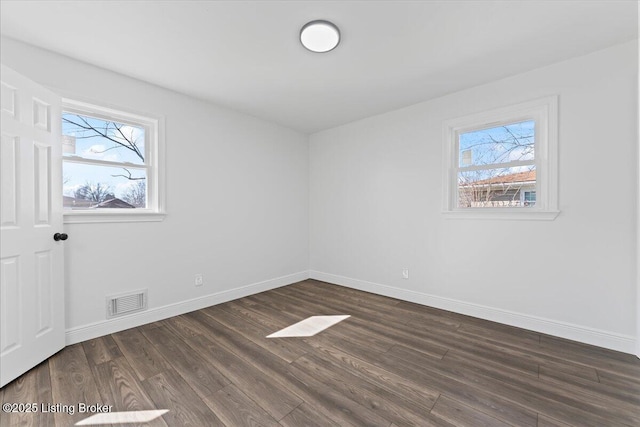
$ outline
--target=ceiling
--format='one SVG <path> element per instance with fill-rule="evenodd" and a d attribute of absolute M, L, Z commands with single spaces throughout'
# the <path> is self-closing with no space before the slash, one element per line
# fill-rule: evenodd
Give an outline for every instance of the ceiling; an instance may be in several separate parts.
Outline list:
<path fill-rule="evenodd" d="M 464 1 L 43 1 L 1 1 L 1 30 L 3 35 L 289 127 L 308 134 L 457 91 L 633 39 L 638 37 L 638 5 L 636 1 L 554 0 Z M 322 54 L 309 53 L 299 44 L 298 36 L 301 26 L 314 19 L 328 19 L 341 29 L 342 41 L 336 50 Z"/>

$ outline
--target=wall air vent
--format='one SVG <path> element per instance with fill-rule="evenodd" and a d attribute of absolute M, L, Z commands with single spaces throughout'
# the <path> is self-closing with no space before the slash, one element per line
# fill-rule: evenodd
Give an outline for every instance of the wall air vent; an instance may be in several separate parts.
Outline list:
<path fill-rule="evenodd" d="M 106 303 L 107 301 L 107 318 L 111 318 L 120 316 L 144 310 L 147 308 L 147 289 L 140 290 L 129 293 L 107 296 Z"/>

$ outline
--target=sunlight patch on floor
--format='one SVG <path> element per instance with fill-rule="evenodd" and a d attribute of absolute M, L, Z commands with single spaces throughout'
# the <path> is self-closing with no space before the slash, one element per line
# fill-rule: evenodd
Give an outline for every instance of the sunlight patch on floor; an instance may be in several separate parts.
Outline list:
<path fill-rule="evenodd" d="M 114 424 L 125 423 L 142 423 L 149 422 L 170 411 L 166 409 L 162 410 L 152 410 L 134 411 L 122 412 L 102 413 L 93 415 L 76 423 L 75 426 Z"/>
<path fill-rule="evenodd" d="M 333 315 L 331 316 L 312 316 L 299 322 L 285 328 L 272 334 L 267 336 L 267 338 L 300 337 L 308 337 L 313 336 L 351 316 L 347 315 Z"/>

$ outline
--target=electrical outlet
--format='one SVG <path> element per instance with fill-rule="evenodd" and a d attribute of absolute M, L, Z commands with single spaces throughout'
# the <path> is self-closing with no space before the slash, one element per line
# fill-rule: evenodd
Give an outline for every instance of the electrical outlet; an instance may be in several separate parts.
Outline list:
<path fill-rule="evenodd" d="M 409 279 L 409 270 L 408 268 L 404 268 L 402 271 L 402 278 L 405 279 Z"/>
<path fill-rule="evenodd" d="M 203 286 L 203 275 L 201 274 L 195 274 L 195 285 L 196 287 Z"/>

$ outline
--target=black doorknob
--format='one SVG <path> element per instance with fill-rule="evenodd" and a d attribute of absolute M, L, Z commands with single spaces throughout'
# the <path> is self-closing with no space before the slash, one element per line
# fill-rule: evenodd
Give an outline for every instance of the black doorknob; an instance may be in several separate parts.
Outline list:
<path fill-rule="evenodd" d="M 55 233 L 53 237 L 54 240 L 56 241 L 60 241 L 60 240 L 64 241 L 68 239 L 68 235 L 65 233 Z"/>

